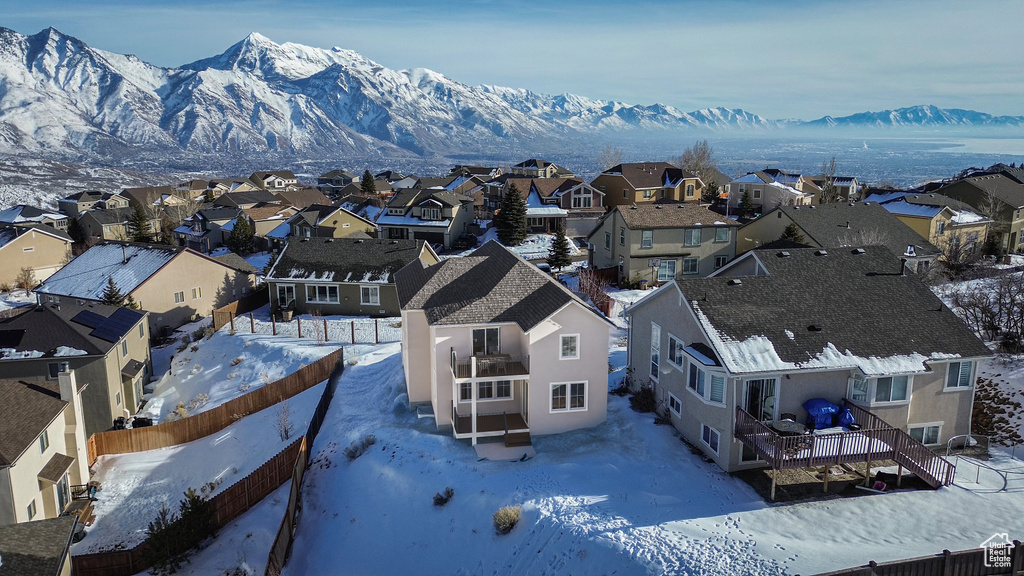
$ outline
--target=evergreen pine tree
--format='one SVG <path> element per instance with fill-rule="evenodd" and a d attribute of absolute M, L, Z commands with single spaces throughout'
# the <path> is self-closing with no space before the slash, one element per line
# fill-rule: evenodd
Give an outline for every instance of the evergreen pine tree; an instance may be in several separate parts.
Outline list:
<path fill-rule="evenodd" d="M 127 224 L 127 235 L 129 240 L 135 242 L 152 242 L 154 234 L 148 215 L 142 206 L 137 204 L 129 217 Z"/>
<path fill-rule="evenodd" d="M 228 239 L 228 245 L 233 251 L 244 254 L 251 251 L 254 237 L 254 231 L 247 218 L 244 214 L 240 214 L 236 220 L 234 226 Z"/>
<path fill-rule="evenodd" d="M 749 189 L 743 192 L 739 206 L 739 217 L 744 218 L 751 218 L 754 214 L 754 207 Z"/>
<path fill-rule="evenodd" d="M 550 267 L 558 271 L 572 263 L 570 252 L 569 240 L 566 236 L 564 224 L 560 221 L 557 227 L 550 254 L 547 259 L 547 262 Z"/>
<path fill-rule="evenodd" d="M 72 218 L 69 218 L 67 232 L 75 244 L 81 244 L 85 242 L 85 232 L 76 216 Z"/>
<path fill-rule="evenodd" d="M 790 223 L 784 230 L 779 240 L 787 240 L 799 243 L 805 243 L 805 237 L 801 232 L 798 226 L 794 223 Z"/>
<path fill-rule="evenodd" d="M 368 169 L 366 169 L 360 180 L 360 190 L 363 195 L 371 196 L 376 195 L 376 186 L 373 177 Z"/>
<path fill-rule="evenodd" d="M 115 284 L 112 277 L 108 275 L 108 282 L 102 294 L 101 301 L 104 304 L 112 306 L 122 306 L 127 298 L 125 296 Z"/>
<path fill-rule="evenodd" d="M 495 218 L 495 224 L 499 241 L 506 246 L 518 246 L 525 240 L 528 232 L 526 212 L 527 214 L 527 207 L 524 199 L 516 187 L 512 185 L 503 198 L 501 208 Z"/>
<path fill-rule="evenodd" d="M 711 180 L 702 187 L 701 198 L 701 202 L 705 204 L 713 204 L 719 199 L 719 187 L 714 180 Z"/>

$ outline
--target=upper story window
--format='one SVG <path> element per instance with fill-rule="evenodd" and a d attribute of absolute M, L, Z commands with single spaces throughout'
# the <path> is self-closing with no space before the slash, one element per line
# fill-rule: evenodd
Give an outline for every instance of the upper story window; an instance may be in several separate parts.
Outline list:
<path fill-rule="evenodd" d="M 473 356 L 477 356 L 497 354 L 500 353 L 500 330 L 497 326 L 492 328 L 486 328 L 474 329 L 472 332 Z"/>
<path fill-rule="evenodd" d="M 551 383 L 551 412 L 566 411 L 578 411 L 586 410 L 586 382 L 576 382 L 572 383 Z"/>
<path fill-rule="evenodd" d="M 643 198 L 648 199 L 652 197 L 652 191 L 648 189 L 643 191 Z"/>
<path fill-rule="evenodd" d="M 715 230 L 715 242 L 720 243 L 729 242 L 730 236 L 730 232 L 729 228 L 725 227 L 717 227 Z"/>
<path fill-rule="evenodd" d="M 660 360 L 660 348 L 661 326 L 652 322 L 651 327 L 651 352 L 650 375 L 653 380 L 658 380 L 659 376 Z"/>
<path fill-rule="evenodd" d="M 694 195 L 695 189 L 695 185 L 693 184 L 687 184 L 686 187 L 685 192 L 687 197 L 691 197 Z"/>
<path fill-rule="evenodd" d="M 39 445 L 41 453 L 45 453 L 50 444 L 48 436 L 48 430 L 44 430 L 39 438 Z"/>
<path fill-rule="evenodd" d="M 402 208 L 389 208 L 388 210 L 388 214 L 391 215 L 398 215 L 400 216 L 404 214 L 404 209 Z"/>
<path fill-rule="evenodd" d="M 755 188 L 752 195 L 754 200 L 755 199 L 760 199 L 761 197 L 761 189 L 757 188 Z"/>
<path fill-rule="evenodd" d="M 698 228 L 693 228 L 689 229 L 684 229 L 684 246 L 699 246 L 701 243 L 701 230 Z"/>
<path fill-rule="evenodd" d="M 966 361 L 962 362 L 950 362 L 947 369 L 946 388 L 970 388 L 972 383 L 971 378 L 974 363 L 971 361 Z"/>
<path fill-rule="evenodd" d="M 641 248 L 653 248 L 653 230 L 642 230 L 641 233 Z"/>
<path fill-rule="evenodd" d="M 432 207 L 430 208 L 423 208 L 421 211 L 421 217 L 426 220 L 441 220 L 441 208 Z"/>
<path fill-rule="evenodd" d="M 911 392 L 912 378 L 906 375 L 890 376 L 874 378 L 869 379 L 860 374 L 855 374 L 851 380 L 849 395 L 851 400 L 873 404 L 909 402 Z"/>
<path fill-rule="evenodd" d="M 592 195 L 588 192 L 575 192 L 572 196 L 572 208 L 592 208 Z"/>
<path fill-rule="evenodd" d="M 943 235 L 945 230 L 946 224 L 946 222 L 940 220 L 937 225 L 937 235 Z"/>
<path fill-rule="evenodd" d="M 560 335 L 560 359 L 577 359 L 580 357 L 579 350 L 579 334 Z"/>
<path fill-rule="evenodd" d="M 611 244 L 611 233 L 609 232 L 605 232 L 605 248 L 606 250 L 610 250 Z"/>
<path fill-rule="evenodd" d="M 706 401 L 718 404 L 724 404 L 725 386 L 725 379 L 724 374 L 710 373 L 703 367 L 690 360 L 688 375 L 687 386 L 692 392 Z"/>
<path fill-rule="evenodd" d="M 625 246 L 625 229 L 624 227 L 620 227 L 620 231 L 619 238 L 620 246 Z"/>
<path fill-rule="evenodd" d="M 69 362 L 52 362 L 48 364 L 48 379 L 57 379 L 60 373 L 65 373 L 69 371 Z"/>

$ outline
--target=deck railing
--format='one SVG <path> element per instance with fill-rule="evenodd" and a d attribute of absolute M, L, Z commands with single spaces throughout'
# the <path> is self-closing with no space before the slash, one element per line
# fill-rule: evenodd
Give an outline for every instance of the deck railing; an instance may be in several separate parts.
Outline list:
<path fill-rule="evenodd" d="M 529 355 L 525 356 L 481 356 L 471 357 L 464 360 L 459 359 L 455 360 L 455 374 L 458 379 L 472 378 L 472 362 L 476 361 L 476 378 L 499 378 L 503 376 L 520 376 L 529 374 Z"/>

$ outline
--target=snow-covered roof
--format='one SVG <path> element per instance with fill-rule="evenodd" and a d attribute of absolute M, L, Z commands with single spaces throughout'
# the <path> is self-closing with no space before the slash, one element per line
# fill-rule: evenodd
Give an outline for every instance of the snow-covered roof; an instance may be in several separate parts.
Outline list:
<path fill-rule="evenodd" d="M 424 245 L 423 240 L 404 240 L 335 238 L 303 238 L 291 240 L 282 252 L 277 261 L 266 277 L 266 281 L 298 281 L 373 284 L 394 283 L 394 273 L 419 257 Z"/>
<path fill-rule="evenodd" d="M 51 220 L 67 220 L 67 216 L 61 213 L 47 211 L 33 206 L 25 205 L 17 205 L 0 211 L 0 223 L 9 223 L 13 224 L 35 222 L 43 222 L 48 219 Z"/>
<path fill-rule="evenodd" d="M 53 294 L 92 300 L 100 300 L 110 277 L 122 294 L 129 294 L 180 253 L 182 248 L 168 246 L 110 242 L 97 244 L 73 260 L 50 277 L 40 286 L 36 288 L 36 293 Z"/>
<path fill-rule="evenodd" d="M 290 226 L 288 222 L 284 222 L 276 227 L 265 235 L 268 238 L 275 238 L 282 239 L 287 237 L 290 233 Z"/>
<path fill-rule="evenodd" d="M 542 202 L 538 193 L 534 190 L 529 193 L 526 201 L 527 209 L 527 216 L 533 217 L 554 216 L 567 216 L 568 212 L 555 205 L 547 204 Z"/>
<path fill-rule="evenodd" d="M 960 211 L 955 213 L 951 220 L 954 224 L 961 225 L 982 222 L 988 220 L 985 216 L 967 211 Z"/>
<path fill-rule="evenodd" d="M 932 218 L 944 209 L 940 206 L 912 204 L 901 200 L 887 203 L 882 205 L 886 210 L 893 214 L 928 218 Z"/>
<path fill-rule="evenodd" d="M 442 228 L 447 228 L 451 225 L 452 219 L 432 220 L 422 220 L 409 214 L 400 216 L 389 214 L 383 211 L 376 221 L 376 225 L 421 227 Z"/>

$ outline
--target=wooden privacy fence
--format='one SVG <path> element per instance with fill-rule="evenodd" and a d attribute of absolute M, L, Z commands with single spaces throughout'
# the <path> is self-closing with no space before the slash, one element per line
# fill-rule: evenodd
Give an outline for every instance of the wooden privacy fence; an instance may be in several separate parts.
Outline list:
<path fill-rule="evenodd" d="M 303 318 L 299 317 L 287 322 L 278 321 L 272 317 L 269 321 L 255 318 L 254 314 L 250 313 L 246 315 L 231 316 L 229 323 L 233 332 L 243 334 L 260 334 L 310 339 L 318 341 L 346 344 L 375 344 L 401 341 L 401 318 L 391 317 L 371 319 L 346 320 L 310 317 Z"/>
<path fill-rule="evenodd" d="M 864 566 L 823 573 L 815 576 L 1010 576 L 1024 576 L 1024 545 L 1015 539 L 1012 544 L 997 554 L 992 547 L 953 552 L 945 550 L 940 554 L 925 557 L 882 563 L 871 562 Z M 1004 535 L 993 535 L 993 539 L 997 538 Z"/>
<path fill-rule="evenodd" d="M 268 290 L 265 285 L 252 293 L 213 311 L 213 324 L 214 330 L 218 330 L 230 322 L 231 318 L 254 311 L 269 303 L 269 295 Z"/>
<path fill-rule="evenodd" d="M 218 432 L 242 417 L 263 410 L 300 393 L 329 378 L 343 353 L 340 349 L 285 377 L 238 397 L 212 409 L 183 419 L 143 428 L 102 432 L 93 434 L 87 441 L 89 467 L 94 465 L 99 455 L 138 452 L 168 447 L 193 441 Z"/>
<path fill-rule="evenodd" d="M 304 438 L 299 438 L 278 454 L 247 476 L 219 493 L 209 500 L 215 525 L 218 529 L 223 527 L 249 509 L 279 487 L 292 476 L 293 468 L 300 453 L 305 450 Z M 146 557 L 146 541 L 132 549 L 71 556 L 75 576 L 130 576 L 151 567 Z"/>
<path fill-rule="evenodd" d="M 332 375 L 311 419 L 293 467 L 292 480 L 287 508 L 269 554 L 265 572 L 265 576 L 279 576 L 288 558 L 291 549 L 298 512 L 301 505 L 301 494 L 305 471 L 308 467 L 311 447 L 321 428 L 327 412 L 335 393 L 340 377 L 340 372 L 338 377 Z"/>

